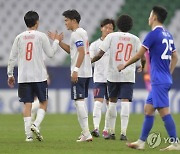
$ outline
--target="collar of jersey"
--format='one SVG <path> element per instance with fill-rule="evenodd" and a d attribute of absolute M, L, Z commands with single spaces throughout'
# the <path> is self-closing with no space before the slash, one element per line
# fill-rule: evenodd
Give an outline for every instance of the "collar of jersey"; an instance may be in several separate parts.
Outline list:
<path fill-rule="evenodd" d="M 157 25 L 159 26 L 155 26 L 153 29 L 153 32 L 156 28 L 160 28 L 164 29 L 163 26 Z"/>

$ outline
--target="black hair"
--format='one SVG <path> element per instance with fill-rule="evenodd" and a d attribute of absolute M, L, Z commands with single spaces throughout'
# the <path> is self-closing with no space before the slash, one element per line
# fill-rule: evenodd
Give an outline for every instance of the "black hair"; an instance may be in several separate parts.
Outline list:
<path fill-rule="evenodd" d="M 133 20 L 129 15 L 125 14 L 120 16 L 119 17 L 117 20 L 116 24 L 119 30 L 123 32 L 127 32 L 130 31 L 133 25 Z"/>
<path fill-rule="evenodd" d="M 39 20 L 39 16 L 37 12 L 33 11 L 29 11 L 25 14 L 24 19 L 25 23 L 28 28 L 30 28 L 34 26 L 37 22 Z"/>
<path fill-rule="evenodd" d="M 100 26 L 103 27 L 108 24 L 112 24 L 113 26 L 113 30 L 115 30 L 115 23 L 113 19 L 105 19 L 101 22 Z"/>
<path fill-rule="evenodd" d="M 81 18 L 80 14 L 75 10 L 66 10 L 68 11 L 64 11 L 62 15 L 67 18 L 71 19 L 71 20 L 75 19 L 77 22 L 78 24 L 80 22 Z"/>
<path fill-rule="evenodd" d="M 157 16 L 157 18 L 160 23 L 164 23 L 164 22 L 166 18 L 168 13 L 166 9 L 167 8 L 165 8 L 161 6 L 154 6 L 152 9 L 153 13 Z"/>

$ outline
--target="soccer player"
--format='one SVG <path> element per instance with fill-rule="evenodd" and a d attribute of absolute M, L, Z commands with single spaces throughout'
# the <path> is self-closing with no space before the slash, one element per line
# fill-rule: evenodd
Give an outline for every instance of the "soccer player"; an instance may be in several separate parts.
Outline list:
<path fill-rule="evenodd" d="M 87 112 L 84 97 L 85 99 L 88 95 L 88 89 L 89 81 L 92 76 L 92 70 L 91 61 L 89 53 L 89 45 L 87 32 L 82 28 L 78 26 L 81 19 L 81 17 L 79 13 L 75 10 L 68 10 L 64 12 L 63 13 L 64 19 L 67 30 L 71 30 L 72 31 L 70 41 L 70 46 L 63 42 L 61 40 L 59 44 L 62 49 L 64 49 L 71 57 L 71 97 L 75 102 L 77 113 L 79 123 L 82 129 L 82 133 L 77 141 L 78 142 L 88 141 L 92 141 L 92 136 L 89 130 L 88 121 L 88 114 Z M 52 40 L 53 38 L 55 33 L 49 32 L 49 36 Z"/>
<path fill-rule="evenodd" d="M 104 54 L 104 55 L 99 61 L 95 62 L 94 67 L 94 73 L 93 77 L 94 83 L 94 100 L 93 119 L 94 129 L 91 133 L 93 136 L 98 137 L 100 136 L 99 131 L 99 126 L 101 119 L 101 111 L 103 104 L 104 98 L 105 98 L 107 106 L 107 110 L 105 118 L 105 124 L 103 132 L 103 137 L 106 139 L 110 138 L 109 137 L 108 129 L 109 129 L 109 120 L 108 104 L 109 100 L 107 92 L 107 73 L 108 65 L 107 65 L 109 58 L 109 54 L 108 52 Z M 90 55 L 92 59 L 99 51 L 99 48 L 102 42 L 107 35 L 115 30 L 115 25 L 114 20 L 110 19 L 104 19 L 101 23 L 101 38 L 98 39 L 92 43 L 91 42 L 90 49 Z"/>
<path fill-rule="evenodd" d="M 130 143 L 127 145 L 131 148 L 140 149 L 144 149 L 145 145 L 145 142 L 152 127 L 154 122 L 154 114 L 156 109 L 157 109 L 164 123 L 167 132 L 173 143 L 167 147 L 160 150 L 180 150 L 180 145 L 177 138 L 175 124 L 169 110 L 169 102 L 168 93 L 171 87 L 172 83 L 172 78 L 171 74 L 172 74 L 175 68 L 176 64 L 178 60 L 176 51 L 172 35 L 165 29 L 164 30 L 163 24 L 167 16 L 167 11 L 164 7 L 158 6 L 154 6 L 150 14 L 149 19 L 149 26 L 151 27 L 152 31 L 149 32 L 145 38 L 143 44 L 138 53 L 125 64 L 118 66 L 119 71 L 121 71 L 132 64 L 139 59 L 149 50 L 150 57 L 151 75 L 151 82 L 152 88 L 150 92 L 146 101 L 145 110 L 145 117 L 141 134 L 140 138 L 135 142 Z"/>
<path fill-rule="evenodd" d="M 43 120 L 46 112 L 48 101 L 47 73 L 46 68 L 44 64 L 43 57 L 44 52 L 48 57 L 52 57 L 58 49 L 59 39 L 59 35 L 55 35 L 54 41 L 52 47 L 51 46 L 48 37 L 44 33 L 37 31 L 39 24 L 39 17 L 38 12 L 30 11 L 25 14 L 24 19 L 26 25 L 28 29 L 17 36 L 13 44 L 8 63 L 8 67 L 7 71 L 8 77 L 8 85 L 12 88 L 14 87 L 15 81 L 13 74 L 14 67 L 17 59 L 18 59 L 18 82 L 19 84 L 18 89 L 18 93 L 20 100 L 20 102 L 24 102 L 24 106 L 23 113 L 26 138 L 25 142 L 26 141 L 33 141 L 33 131 L 39 141 L 42 141 L 43 139 L 38 128 Z M 40 107 L 37 112 L 37 118 L 31 126 L 31 113 L 32 103 L 34 100 L 34 95 L 36 95 L 40 102 Z"/>
<path fill-rule="evenodd" d="M 98 55 L 93 58 L 92 61 L 93 62 L 99 59 L 109 50 L 109 63 L 107 63 L 108 67 L 108 72 L 107 79 L 109 98 L 109 117 L 111 133 L 110 137 L 111 139 L 115 139 L 115 124 L 117 115 L 116 104 L 119 97 L 121 100 L 121 114 L 120 112 L 121 120 L 121 131 L 120 140 L 127 140 L 126 133 L 127 128 L 129 119 L 130 109 L 130 104 L 132 100 L 133 91 L 133 87 L 135 80 L 135 76 L 136 64 L 131 65 L 131 66 L 126 68 L 124 71 L 120 72 L 118 71 L 117 67 L 119 64 L 123 64 L 131 58 L 139 49 L 141 45 L 140 39 L 136 36 L 127 32 L 131 30 L 131 29 L 133 25 L 133 21 L 131 17 L 128 15 L 121 15 L 118 19 L 116 24 L 119 30 L 118 32 L 114 32 L 107 35 L 100 47 L 100 51 Z M 139 65 L 139 71 L 142 69 L 140 63 Z"/>

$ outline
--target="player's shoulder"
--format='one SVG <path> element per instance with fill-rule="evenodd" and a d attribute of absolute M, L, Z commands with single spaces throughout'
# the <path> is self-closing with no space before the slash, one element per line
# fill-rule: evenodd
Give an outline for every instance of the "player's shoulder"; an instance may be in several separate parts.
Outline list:
<path fill-rule="evenodd" d="M 42 36 L 45 37 L 43 36 L 47 37 L 47 35 L 43 32 L 39 31 L 35 31 L 36 34 L 40 36 Z"/>
<path fill-rule="evenodd" d="M 72 34 L 78 34 L 87 33 L 85 29 L 84 31 L 84 29 L 80 27 L 78 28 L 74 31 L 73 30 Z"/>

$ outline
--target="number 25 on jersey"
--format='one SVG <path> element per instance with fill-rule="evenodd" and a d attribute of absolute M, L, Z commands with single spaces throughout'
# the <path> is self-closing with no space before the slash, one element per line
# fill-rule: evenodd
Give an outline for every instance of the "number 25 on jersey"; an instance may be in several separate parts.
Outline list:
<path fill-rule="evenodd" d="M 26 46 L 26 60 L 29 61 L 32 59 L 32 55 L 33 43 L 32 42 L 28 42 Z"/>
<path fill-rule="evenodd" d="M 127 43 L 129 44 L 118 43 L 117 45 L 117 49 L 115 57 L 116 62 L 117 61 L 122 61 L 122 57 L 124 60 L 124 61 L 128 61 L 130 59 L 132 50 L 132 44 Z"/>

